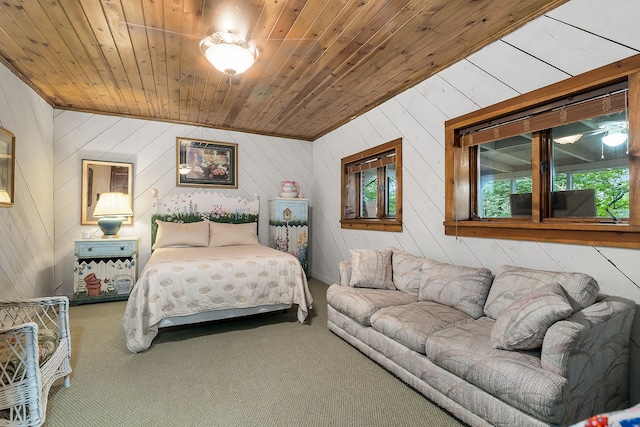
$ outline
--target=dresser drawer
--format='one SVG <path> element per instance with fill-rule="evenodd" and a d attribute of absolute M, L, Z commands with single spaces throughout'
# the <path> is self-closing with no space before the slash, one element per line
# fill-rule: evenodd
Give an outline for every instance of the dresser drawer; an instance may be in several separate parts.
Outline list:
<path fill-rule="evenodd" d="M 115 257 L 132 256 L 136 251 L 136 241 L 101 241 L 97 242 L 93 241 L 87 241 L 85 242 L 76 242 L 76 256 L 80 258 L 91 258 L 108 256 Z"/>

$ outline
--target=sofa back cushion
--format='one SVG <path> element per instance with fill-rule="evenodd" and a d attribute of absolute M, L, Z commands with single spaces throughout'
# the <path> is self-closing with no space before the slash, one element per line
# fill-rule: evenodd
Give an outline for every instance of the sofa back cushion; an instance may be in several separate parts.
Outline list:
<path fill-rule="evenodd" d="M 395 290 L 392 275 L 392 249 L 381 250 L 371 249 L 355 249 L 350 251 L 351 255 L 350 263 L 352 272 L 351 270 L 350 286 L 357 287 L 380 289 Z"/>
<path fill-rule="evenodd" d="M 399 290 L 416 297 L 418 296 L 421 282 L 421 269 L 426 268 L 439 264 L 439 262 L 428 258 L 416 256 L 397 249 L 393 249 L 392 258 L 392 268 L 393 280 L 395 287 Z"/>
<path fill-rule="evenodd" d="M 599 287 L 595 279 L 588 275 L 583 273 L 558 272 L 530 269 L 513 266 L 502 266 L 495 277 L 484 308 L 484 315 L 496 320 L 503 310 L 538 287 L 545 284 L 556 283 L 561 285 L 571 306 L 574 313 L 583 309 L 593 304 L 599 291 Z"/>
<path fill-rule="evenodd" d="M 424 301 L 434 301 L 457 309 L 476 319 L 483 315 L 483 310 L 493 278 L 491 271 L 485 268 L 477 268 L 441 263 L 430 265 L 424 264 L 421 273 L 421 284 L 418 299 Z"/>

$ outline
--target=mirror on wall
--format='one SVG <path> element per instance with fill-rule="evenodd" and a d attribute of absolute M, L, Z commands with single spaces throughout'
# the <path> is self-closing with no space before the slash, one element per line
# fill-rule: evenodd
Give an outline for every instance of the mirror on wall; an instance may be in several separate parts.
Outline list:
<path fill-rule="evenodd" d="M 90 160 L 83 160 L 82 165 L 82 200 L 81 225 L 97 225 L 99 218 L 92 216 L 101 194 L 108 192 L 120 192 L 128 195 L 130 207 L 133 207 L 132 198 L 133 190 L 132 186 L 133 180 L 133 163 L 127 163 L 114 162 Z M 131 225 L 133 221 L 133 217 L 128 217 L 123 223 L 123 225 Z"/>
<path fill-rule="evenodd" d="M 0 207 L 9 207 L 13 206 L 14 200 L 15 152 L 15 135 L 7 130 L 0 127 Z"/>

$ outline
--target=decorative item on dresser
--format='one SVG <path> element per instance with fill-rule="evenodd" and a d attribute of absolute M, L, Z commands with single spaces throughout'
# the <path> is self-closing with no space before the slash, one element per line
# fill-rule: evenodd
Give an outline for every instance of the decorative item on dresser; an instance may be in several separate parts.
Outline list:
<path fill-rule="evenodd" d="M 133 237 L 106 240 L 101 238 L 89 239 L 80 239 L 75 241 L 74 290 L 72 305 L 94 302 L 101 302 L 127 299 L 128 295 L 136 280 L 138 238 Z"/>
<path fill-rule="evenodd" d="M 102 194 L 95 209 L 93 215 L 98 218 L 98 225 L 103 234 L 102 238 L 118 238 L 118 232 L 122 225 L 123 221 L 134 215 L 130 205 L 128 195 L 120 192 L 107 192 Z"/>
<path fill-rule="evenodd" d="M 258 196 L 252 201 L 225 194 L 198 190 L 192 193 L 167 196 L 160 201 L 154 200 L 159 212 L 152 217 L 151 224 L 153 253 L 131 292 L 121 323 L 128 349 L 132 352 L 144 351 L 150 347 L 160 328 L 283 310 L 297 304 L 297 319 L 302 324 L 305 320 L 313 302 L 304 272 L 297 258 L 260 244 L 257 233 L 259 206 Z M 152 197 L 157 198 L 157 190 L 151 190 Z"/>
<path fill-rule="evenodd" d="M 309 251 L 308 200 L 297 198 L 276 198 L 269 201 L 269 212 L 270 216 L 269 221 L 270 228 L 269 235 L 269 245 L 274 248 L 284 252 L 290 253 L 298 259 L 304 270 L 307 277 L 309 277 L 308 260 L 309 262 Z"/>

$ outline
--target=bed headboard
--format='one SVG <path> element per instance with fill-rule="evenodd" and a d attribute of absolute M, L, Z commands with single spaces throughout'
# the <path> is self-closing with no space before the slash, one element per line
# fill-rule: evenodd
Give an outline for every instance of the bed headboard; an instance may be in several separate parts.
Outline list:
<path fill-rule="evenodd" d="M 198 190 L 190 193 L 169 195 L 159 200 L 154 199 L 157 213 L 152 215 L 151 226 L 152 246 L 155 242 L 158 227 L 155 219 L 168 222 L 181 222 L 186 223 L 202 221 L 206 219 L 215 222 L 240 224 L 238 223 L 256 223 L 256 232 L 258 228 L 259 210 L 259 198 L 257 194 L 250 200 L 216 192 Z"/>

